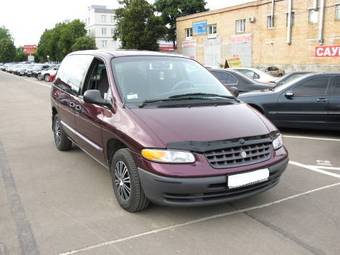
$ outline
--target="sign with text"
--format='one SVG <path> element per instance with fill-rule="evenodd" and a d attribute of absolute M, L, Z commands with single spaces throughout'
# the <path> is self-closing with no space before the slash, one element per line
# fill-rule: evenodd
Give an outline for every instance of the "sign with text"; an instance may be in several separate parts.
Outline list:
<path fill-rule="evenodd" d="M 198 21 L 200 22 L 196 22 L 192 24 L 193 30 L 193 35 L 206 35 L 207 33 L 207 21 Z"/>
<path fill-rule="evenodd" d="M 340 57 L 340 45 L 336 45 L 332 46 L 320 46 L 315 48 L 315 57 Z"/>

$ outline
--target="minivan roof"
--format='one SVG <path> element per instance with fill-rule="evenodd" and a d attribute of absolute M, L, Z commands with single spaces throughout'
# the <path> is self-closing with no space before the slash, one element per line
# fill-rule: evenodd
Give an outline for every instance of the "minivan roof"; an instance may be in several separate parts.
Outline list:
<path fill-rule="evenodd" d="M 179 57 L 188 58 L 188 57 L 178 54 L 173 53 L 173 54 L 157 52 L 153 51 L 149 51 L 129 50 L 124 50 L 104 49 L 100 49 L 96 50 L 90 50 L 78 51 L 70 53 L 70 55 L 88 54 L 96 56 L 100 56 L 110 58 L 114 57 L 133 56 L 160 56 Z"/>

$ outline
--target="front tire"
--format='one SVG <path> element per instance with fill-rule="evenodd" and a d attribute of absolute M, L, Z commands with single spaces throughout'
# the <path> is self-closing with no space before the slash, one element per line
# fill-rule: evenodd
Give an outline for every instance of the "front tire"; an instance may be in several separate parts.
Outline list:
<path fill-rule="evenodd" d="M 54 141 L 56 146 L 58 150 L 63 151 L 67 151 L 72 149 L 72 143 L 69 139 L 64 131 L 60 120 L 58 116 L 58 114 L 56 114 L 53 119 L 53 125 Z"/>
<path fill-rule="evenodd" d="M 141 185 L 137 167 L 135 162 L 131 154 L 128 149 L 120 149 L 115 153 L 111 162 L 110 168 L 112 179 L 113 188 L 115 196 L 120 206 L 124 209 L 129 212 L 136 212 L 141 211 L 147 208 L 149 204 L 149 201 L 145 195 Z"/>

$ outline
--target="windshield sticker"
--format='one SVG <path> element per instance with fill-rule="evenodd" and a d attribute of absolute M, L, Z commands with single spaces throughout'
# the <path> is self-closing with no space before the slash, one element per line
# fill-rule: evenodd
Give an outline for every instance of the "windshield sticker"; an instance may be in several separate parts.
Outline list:
<path fill-rule="evenodd" d="M 132 100 L 140 98 L 138 96 L 138 94 L 128 94 L 127 97 L 128 100 Z"/>

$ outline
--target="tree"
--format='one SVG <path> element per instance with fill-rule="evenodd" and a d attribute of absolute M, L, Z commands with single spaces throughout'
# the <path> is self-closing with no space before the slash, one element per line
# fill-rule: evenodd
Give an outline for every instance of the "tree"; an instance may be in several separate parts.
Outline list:
<path fill-rule="evenodd" d="M 73 51 L 73 47 L 76 43 L 78 39 L 82 37 L 86 37 L 86 33 L 85 24 L 79 20 L 74 20 L 70 22 L 64 22 L 56 24 L 53 29 L 45 30 L 40 39 L 38 46 L 37 55 L 39 60 L 47 60 L 47 56 L 49 56 L 49 59 L 55 61 L 60 61 L 69 53 Z M 85 47 L 86 46 L 83 42 L 82 46 L 85 46 L 81 49 L 93 49 L 93 44 L 89 44 L 89 48 Z"/>
<path fill-rule="evenodd" d="M 92 49 L 96 49 L 96 43 L 94 38 L 92 37 L 87 36 L 83 36 L 78 38 L 77 38 L 75 42 L 72 46 L 71 50 L 74 51 L 83 50 Z"/>
<path fill-rule="evenodd" d="M 121 0 L 119 2 L 121 6 L 119 9 L 115 10 L 115 17 L 117 24 L 115 33 L 114 38 L 120 40 L 122 45 L 123 49 L 152 50 L 159 50 L 158 40 L 163 37 L 165 30 L 160 17 L 154 15 L 155 10 L 153 6 L 144 0 Z"/>
<path fill-rule="evenodd" d="M 22 47 L 18 47 L 17 49 L 16 47 L 16 52 L 15 61 L 18 62 L 24 61 L 27 60 L 27 57 L 24 52 Z"/>
<path fill-rule="evenodd" d="M 188 15 L 205 11 L 209 10 L 205 8 L 206 4 L 206 0 L 156 0 L 154 5 L 155 5 L 157 11 L 161 13 L 163 23 L 166 27 L 166 34 L 165 39 L 173 42 L 174 48 L 176 45 L 176 19 L 179 17 Z"/>
<path fill-rule="evenodd" d="M 0 40 L 3 39 L 9 39 L 13 41 L 12 37 L 8 29 L 4 27 L 0 27 Z"/>
<path fill-rule="evenodd" d="M 8 38 L 2 38 L 4 39 L 0 39 L 0 62 L 9 62 L 14 61 L 14 60 L 16 56 L 16 49 L 12 40 Z"/>

